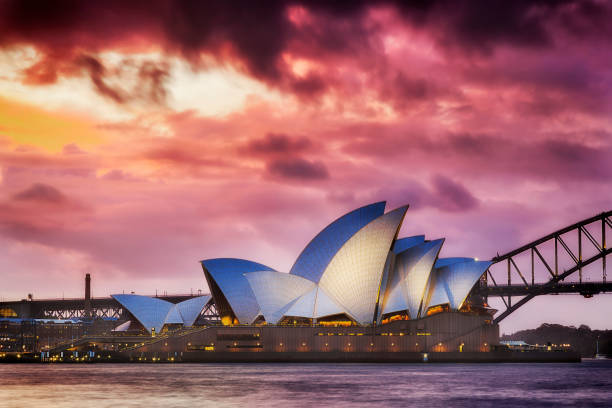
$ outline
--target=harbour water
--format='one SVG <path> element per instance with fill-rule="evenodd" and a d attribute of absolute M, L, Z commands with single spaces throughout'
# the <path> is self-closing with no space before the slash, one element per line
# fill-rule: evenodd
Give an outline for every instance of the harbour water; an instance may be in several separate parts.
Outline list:
<path fill-rule="evenodd" d="M 423 407 L 516 407 L 520 406 L 543 407 L 577 406 L 608 407 L 612 406 L 612 360 L 585 360 L 581 363 L 527 364 L 91 364 L 0 364 L 0 407 L 156 407 L 242 407 L 246 406 L 287 407 L 321 406 L 354 407 L 418 406 Z"/>

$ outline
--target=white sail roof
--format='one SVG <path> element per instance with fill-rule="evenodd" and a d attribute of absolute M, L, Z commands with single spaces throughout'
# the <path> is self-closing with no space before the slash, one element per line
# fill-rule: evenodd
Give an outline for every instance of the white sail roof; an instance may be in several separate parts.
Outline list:
<path fill-rule="evenodd" d="M 389 293 L 384 303 L 383 310 L 382 314 L 402 311 L 408 309 L 408 305 L 406 301 L 406 298 L 403 293 L 401 285 L 398 283 L 391 288 Z"/>
<path fill-rule="evenodd" d="M 459 262 L 441 268 L 441 272 L 445 283 L 445 288 L 450 302 L 451 308 L 456 310 L 460 309 L 472 288 L 491 264 L 491 262 L 485 261 L 473 261 L 469 262 Z"/>
<path fill-rule="evenodd" d="M 202 310 L 211 297 L 211 295 L 199 296 L 176 304 L 157 298 L 132 294 L 117 294 L 111 296 L 130 312 L 142 325 L 151 334 L 153 327 L 158 334 L 165 324 L 182 324 L 186 326 L 192 326 Z M 115 330 L 119 329 L 120 325 Z"/>
<path fill-rule="evenodd" d="M 111 296 L 130 312 L 142 325 L 151 334 L 153 327 L 156 332 L 160 332 L 166 321 L 166 318 L 175 305 L 172 303 L 156 298 L 132 294 L 117 294 Z"/>
<path fill-rule="evenodd" d="M 250 284 L 261 311 L 267 323 L 272 324 L 277 324 L 289 309 L 298 299 L 301 296 L 315 288 L 315 283 L 299 276 L 286 273 L 267 271 L 246 273 L 245 277 Z"/>
<path fill-rule="evenodd" d="M 423 308 L 425 313 L 429 307 L 446 304 L 450 302 L 446 289 L 445 280 L 440 278 L 440 269 L 434 269 L 431 274 L 429 283 L 428 288 L 428 292 L 426 297 L 424 301 L 424 305 L 427 305 Z"/>
<path fill-rule="evenodd" d="M 320 287 L 355 320 L 363 325 L 372 323 L 383 272 L 387 257 L 408 207 L 404 206 L 379 217 L 365 226 L 351 237 L 338 251 L 327 266 L 320 280 Z"/>
<path fill-rule="evenodd" d="M 491 264 L 489 261 L 476 261 L 471 258 L 453 258 L 460 261 L 454 262 L 443 262 L 443 266 L 435 269 L 434 277 L 430 289 L 430 296 L 428 300 L 428 307 L 449 303 L 452 310 L 459 310 L 473 287 Z"/>
<path fill-rule="evenodd" d="M 223 295 L 229 303 L 236 317 L 241 324 L 249 324 L 253 322 L 260 313 L 260 308 L 249 283 L 243 274 L 258 271 L 273 271 L 273 269 L 261 264 L 243 259 L 231 258 L 218 258 L 201 261 L 205 273 L 208 273 L 223 293 Z"/>
<path fill-rule="evenodd" d="M 307 318 L 313 318 L 314 316 L 315 304 L 317 299 L 317 295 L 318 287 L 313 287 L 313 288 L 298 298 L 292 305 L 285 313 L 286 316 L 302 317 Z"/>
<path fill-rule="evenodd" d="M 398 253 L 405 251 L 407 249 L 423 243 L 424 243 L 425 239 L 425 235 L 417 235 L 419 236 L 406 237 L 397 239 L 394 244 L 393 248 L 393 252 Z"/>
<path fill-rule="evenodd" d="M 301 276 L 314 282 L 318 283 L 326 268 L 331 260 L 340 248 L 359 230 L 364 226 L 384 213 L 386 202 L 378 202 L 357 209 L 342 216 L 330 224 L 309 242 L 297 259 L 290 272 L 292 274 Z"/>
<path fill-rule="evenodd" d="M 182 317 L 177 308 L 177 304 L 173 304 L 164 321 L 164 324 L 183 324 L 184 322 Z"/>
<path fill-rule="evenodd" d="M 317 294 L 317 299 L 315 307 L 315 313 L 314 317 L 319 318 L 344 313 L 348 312 L 344 309 L 337 303 L 327 294 L 323 288 L 319 287 Z"/>
<path fill-rule="evenodd" d="M 421 304 L 434 263 L 445 240 L 438 240 L 426 242 L 413 246 L 398 254 L 395 259 L 395 276 L 404 298 L 411 318 L 417 318 Z M 385 308 L 385 313 L 391 312 L 395 310 Z"/>
<path fill-rule="evenodd" d="M 179 312 L 183 320 L 185 326 L 193 326 L 193 325 L 208 302 L 210 301 L 211 297 L 210 295 L 203 295 L 205 296 L 200 296 L 190 299 L 184 301 L 176 304 L 175 306 Z"/>

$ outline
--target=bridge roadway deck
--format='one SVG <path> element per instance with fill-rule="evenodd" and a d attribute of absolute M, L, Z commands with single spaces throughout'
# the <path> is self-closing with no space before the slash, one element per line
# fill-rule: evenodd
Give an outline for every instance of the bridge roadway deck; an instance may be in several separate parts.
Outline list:
<path fill-rule="evenodd" d="M 577 293 L 586 296 L 591 296 L 597 294 L 608 292 L 612 293 L 612 282 L 565 282 L 552 285 L 541 284 L 529 285 L 505 285 L 478 287 L 474 289 L 474 293 L 483 296 L 499 297 L 504 296 L 524 296 L 532 294 L 536 295 L 561 294 Z"/>
<path fill-rule="evenodd" d="M 15 311 L 20 318 L 53 318 L 54 311 L 78 311 L 71 314 L 66 314 L 66 317 L 80 317 L 85 307 L 85 298 L 69 298 L 67 299 L 39 299 L 31 300 L 23 299 L 19 301 L 8 301 L 0 302 L 0 309 L 11 309 Z M 90 298 L 91 308 L 94 314 L 96 310 L 117 310 L 122 309 L 121 304 L 111 297 Z M 189 294 L 177 295 L 152 296 L 175 304 L 201 295 Z"/>

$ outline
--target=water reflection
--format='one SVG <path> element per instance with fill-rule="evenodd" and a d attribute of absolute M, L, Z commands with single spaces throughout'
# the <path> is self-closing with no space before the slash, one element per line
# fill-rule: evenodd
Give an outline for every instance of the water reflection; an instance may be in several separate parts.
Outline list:
<path fill-rule="evenodd" d="M 522 406 L 608 406 L 612 398 L 612 361 L 587 361 L 580 364 L 431 364 L 427 365 L 391 364 L 377 365 L 355 364 L 175 364 L 21 365 L 0 365 L 0 407 L 46 406 L 61 407 L 184 407 L 189 405 L 225 407 L 244 406 L 289 407 L 296 406 L 417 406 L 421 407 L 438 406 L 470 407 L 477 406 L 511 407 Z"/>

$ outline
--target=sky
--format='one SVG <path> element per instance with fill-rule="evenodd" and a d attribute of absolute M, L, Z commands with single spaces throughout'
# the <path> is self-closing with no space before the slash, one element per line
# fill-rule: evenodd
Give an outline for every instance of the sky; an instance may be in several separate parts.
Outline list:
<path fill-rule="evenodd" d="M 322 1 L 210 2 L 188 1 L 0 1 L 0 299 L 82 296 L 84 273 L 91 273 L 94 296 L 133 291 L 139 294 L 208 292 L 198 260 L 219 257 L 241 257 L 287 272 L 307 242 L 332 220 L 359 206 L 386 199 L 388 209 L 410 204 L 400 235 L 426 234 L 427 238 L 447 238 L 441 256 L 467 256 L 489 259 L 577 221 L 612 209 L 612 58 L 610 51 L 612 4 L 602 1 Z M 544 322 L 611 328 L 612 295 L 603 295 L 587 300 L 579 296 L 537 297 L 502 323 L 501 332 L 534 327 Z"/>

